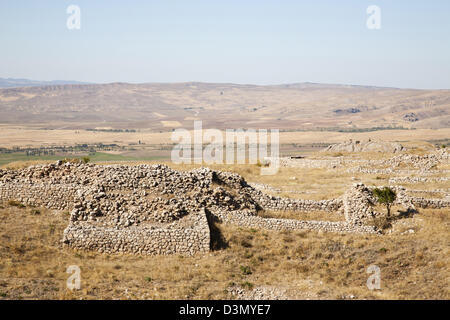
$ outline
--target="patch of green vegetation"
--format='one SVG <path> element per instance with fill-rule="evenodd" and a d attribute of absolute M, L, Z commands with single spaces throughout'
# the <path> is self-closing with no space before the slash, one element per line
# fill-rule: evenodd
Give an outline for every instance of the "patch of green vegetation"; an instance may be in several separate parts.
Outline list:
<path fill-rule="evenodd" d="M 53 155 L 32 156 L 28 156 L 23 152 L 16 152 L 18 153 L 14 153 L 0 154 L 0 166 L 3 165 L 13 162 L 20 161 L 45 160 L 62 160 L 63 158 L 64 157 Z"/>
<path fill-rule="evenodd" d="M 243 275 L 248 275 L 252 274 L 251 268 L 248 266 L 240 266 L 240 269 Z"/>
<path fill-rule="evenodd" d="M 393 203 L 396 199 L 396 192 L 390 188 L 389 187 L 385 187 L 382 189 L 376 188 L 372 191 L 374 196 L 377 198 L 378 202 L 385 205 L 387 209 L 387 217 L 391 216 L 390 215 L 391 207 Z"/>

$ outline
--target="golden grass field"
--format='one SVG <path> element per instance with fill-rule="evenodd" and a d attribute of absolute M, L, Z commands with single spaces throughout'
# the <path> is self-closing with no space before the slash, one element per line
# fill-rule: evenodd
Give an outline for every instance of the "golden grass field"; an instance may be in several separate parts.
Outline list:
<path fill-rule="evenodd" d="M 345 235 L 315 232 L 278 232 L 246 229 L 228 225 L 217 225 L 228 244 L 227 248 L 192 257 L 174 256 L 158 256 L 104 255 L 92 252 L 78 252 L 62 248 L 60 241 L 62 232 L 67 224 L 67 214 L 55 214 L 42 209 L 38 215 L 29 208 L 6 207 L 0 210 L 0 235 L 2 242 L 0 249 L 0 298 L 15 299 L 218 299 L 232 298 L 227 293 L 228 288 L 235 285 L 251 288 L 258 286 L 272 286 L 286 290 L 292 299 L 340 299 L 353 296 L 357 299 L 450 299 L 449 282 L 449 210 L 432 211 L 424 210 L 420 215 L 421 222 L 413 235 L 398 234 L 379 236 Z M 80 291 L 71 291 L 66 288 L 66 281 L 70 274 L 65 273 L 68 265 L 77 265 L 81 267 L 82 286 Z M 381 267 L 381 290 L 370 291 L 366 286 L 368 275 L 365 270 L 371 263 Z M 251 274 L 243 274 L 241 267 L 250 267 Z"/>
<path fill-rule="evenodd" d="M 59 212 L 38 208 L 22 208 L 4 202 L 0 208 L 0 299 L 232 299 L 227 290 L 232 287 L 240 286 L 248 290 L 258 287 L 273 287 L 284 290 L 290 299 L 450 299 L 449 243 L 450 209 L 422 209 L 414 216 L 393 221 L 392 233 L 381 235 L 340 234 L 308 231 L 281 232 L 247 229 L 236 226 L 216 223 L 217 231 L 213 235 L 213 250 L 207 254 L 192 256 L 154 256 L 106 255 L 93 252 L 79 252 L 62 247 L 60 241 L 69 217 L 68 212 Z M 265 183 L 286 190 L 298 190 L 299 194 L 286 193 L 285 196 L 315 199 L 339 197 L 353 181 L 350 175 L 341 171 L 333 173 L 324 169 L 307 169 L 281 168 L 277 176 L 259 176 L 260 167 L 253 165 L 240 165 L 226 166 L 216 165 L 211 168 L 237 172 L 251 182 Z M 265 217 L 274 217 L 339 221 L 344 218 L 336 214 L 325 213 L 263 212 Z M 70 264 L 81 267 L 81 290 L 70 291 L 66 288 L 67 268 Z M 381 268 L 381 290 L 370 291 L 365 284 L 369 276 L 365 271 L 373 263 Z M 373 175 L 361 175 L 357 178 L 369 185 L 386 183 Z M 187 170 L 199 165 L 169 165 L 176 169 Z M 442 182 L 426 188 L 450 188 L 449 182 Z M 289 180 L 296 175 L 297 180 Z"/>
<path fill-rule="evenodd" d="M 60 129 L 48 130 L 37 128 L 33 128 L 33 126 L 0 125 L 0 147 L 10 148 L 18 146 L 23 147 L 33 147 L 57 145 L 72 145 L 86 143 L 99 143 L 108 144 L 115 143 L 119 145 L 128 145 L 132 143 L 137 143 L 140 139 L 143 144 L 156 145 L 163 145 L 176 143 L 171 138 L 172 132 L 156 132 L 144 129 L 137 132 L 109 132 L 78 130 Z M 351 139 L 356 140 L 368 140 L 369 138 L 387 141 L 397 141 L 401 142 L 438 140 L 449 139 L 450 135 L 450 128 L 444 128 L 440 129 L 393 130 L 386 130 L 370 132 L 333 132 L 327 131 L 319 132 L 315 131 L 295 132 L 280 132 L 280 143 L 283 144 L 337 143 Z"/>

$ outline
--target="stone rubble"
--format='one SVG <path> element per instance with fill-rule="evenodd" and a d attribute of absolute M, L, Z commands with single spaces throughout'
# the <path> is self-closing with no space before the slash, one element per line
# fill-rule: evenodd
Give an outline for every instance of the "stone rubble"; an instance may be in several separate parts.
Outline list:
<path fill-rule="evenodd" d="M 349 139 L 351 140 L 341 143 L 333 144 L 322 150 L 322 152 L 384 152 L 388 152 L 395 153 L 407 150 L 401 144 L 397 143 L 383 141 L 379 141 L 368 139 L 368 141 L 360 141 Z"/>
<path fill-rule="evenodd" d="M 449 170 L 436 170 L 436 166 L 442 163 L 449 163 L 450 159 L 450 154 L 448 150 L 444 149 L 438 149 L 433 152 L 423 155 L 419 155 L 403 153 L 388 159 L 364 160 L 366 159 L 349 159 L 343 156 L 337 157 L 324 157 L 320 159 L 295 158 L 291 157 L 283 157 L 278 160 L 281 167 L 304 168 L 317 168 L 334 169 L 347 168 L 345 172 L 352 173 L 381 174 L 395 174 L 404 176 L 399 178 L 399 182 L 403 180 L 405 182 L 409 179 L 411 175 L 421 175 L 415 180 L 413 176 L 411 181 L 418 182 L 448 181 Z M 433 175 L 438 174 L 444 177 L 436 178 L 427 178 L 422 176 L 429 175 Z M 405 166 L 410 169 L 404 169 Z"/>
<path fill-rule="evenodd" d="M 228 292 L 234 299 L 241 300 L 287 300 L 288 298 L 287 294 L 285 289 L 278 288 L 274 287 L 263 286 L 257 287 L 251 290 L 246 290 L 241 287 L 237 286 L 233 286 L 228 288 Z"/>
<path fill-rule="evenodd" d="M 374 218 L 376 214 L 373 209 L 373 206 L 376 202 L 369 188 L 367 188 L 364 184 L 360 183 L 355 183 L 344 195 L 343 199 L 344 203 L 344 212 L 346 221 L 350 224 L 357 225 L 361 225 L 366 224 L 369 220 Z"/>
<path fill-rule="evenodd" d="M 57 210 L 70 211 L 70 222 L 63 235 L 63 244 L 76 249 L 91 250 L 107 253 L 123 252 L 139 254 L 191 254 L 210 251 L 210 218 L 250 228 L 261 228 L 271 230 L 318 230 L 336 232 L 379 233 L 375 228 L 366 223 L 378 214 L 373 211 L 374 200 L 368 187 L 357 183 L 340 198 L 317 201 L 313 200 L 291 199 L 268 195 L 250 185 L 238 174 L 202 168 L 185 172 L 174 170 L 164 165 L 99 165 L 58 161 L 53 164 L 39 165 L 17 170 L 0 170 L 0 201 L 14 200 L 29 206 L 39 206 Z M 332 214 L 343 212 L 346 220 L 340 222 L 287 219 L 263 218 L 258 213 L 264 210 L 286 210 L 297 211 L 300 219 L 302 212 L 326 211 Z M 449 206 L 449 201 L 442 199 L 429 199 L 409 196 L 404 188 L 398 188 L 398 203 L 406 208 L 425 207 L 440 208 Z"/>

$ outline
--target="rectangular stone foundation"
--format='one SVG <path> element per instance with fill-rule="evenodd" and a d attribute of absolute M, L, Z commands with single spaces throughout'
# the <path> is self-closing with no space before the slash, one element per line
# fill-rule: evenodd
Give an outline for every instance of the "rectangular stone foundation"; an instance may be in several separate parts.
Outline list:
<path fill-rule="evenodd" d="M 181 254 L 192 255 L 198 253 L 204 253 L 209 252 L 210 246 L 210 232 L 208 222 L 205 213 L 201 212 L 188 217 L 183 221 L 171 223 L 164 227 L 142 226 L 132 226 L 124 228 L 109 227 L 99 226 L 86 221 L 80 222 L 71 222 L 64 232 L 63 239 L 63 243 L 67 246 L 75 249 L 97 251 L 103 253 L 125 253 L 149 255 L 158 255 Z"/>

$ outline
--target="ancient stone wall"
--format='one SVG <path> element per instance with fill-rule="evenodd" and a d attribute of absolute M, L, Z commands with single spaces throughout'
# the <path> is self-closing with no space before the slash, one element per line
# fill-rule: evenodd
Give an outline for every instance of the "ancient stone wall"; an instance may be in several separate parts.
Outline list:
<path fill-rule="evenodd" d="M 23 204 L 31 206 L 39 206 L 57 210 L 70 210 L 73 206 L 77 191 L 81 187 L 78 185 L 51 184 L 15 183 L 10 183 L 0 182 L 0 200 L 16 200 Z"/>
<path fill-rule="evenodd" d="M 362 225 L 366 223 L 371 219 L 373 219 L 376 215 L 373 209 L 373 206 L 376 202 L 372 195 L 372 192 L 364 184 L 360 183 L 356 183 L 350 189 L 346 191 L 343 198 L 344 208 L 344 212 L 345 218 L 348 223 L 352 225 Z"/>
<path fill-rule="evenodd" d="M 225 222 L 245 227 L 251 228 L 282 231 L 289 230 L 309 230 L 344 233 L 378 233 L 374 227 L 370 226 L 359 225 L 351 224 L 345 221 L 336 222 L 326 221 L 308 221 L 289 219 L 265 218 L 257 216 L 243 215 L 239 213 L 228 213 L 230 214 L 220 216 L 221 220 Z"/>
<path fill-rule="evenodd" d="M 72 248 L 97 251 L 106 253 L 121 252 L 147 254 L 170 254 L 175 253 L 190 254 L 209 251 L 210 241 L 209 225 L 204 210 L 187 212 L 180 201 L 163 197 L 146 197 L 149 187 L 155 188 L 159 179 L 146 179 L 149 170 L 124 166 L 99 166 L 58 162 L 57 164 L 30 167 L 22 170 L 0 170 L 0 201 L 15 200 L 27 205 L 38 206 L 60 210 L 71 210 L 70 222 L 63 235 L 63 243 Z M 161 174 L 157 165 L 151 173 L 156 177 Z M 165 184 L 162 189 L 167 189 Z"/>
<path fill-rule="evenodd" d="M 27 205 L 41 206 L 53 209 L 70 211 L 70 222 L 63 235 L 64 244 L 75 249 L 94 250 L 107 253 L 122 252 L 145 254 L 170 254 L 175 253 L 190 254 L 209 251 L 210 235 L 208 217 L 213 216 L 224 222 L 252 228 L 261 228 L 271 230 L 319 230 L 337 232 L 373 233 L 377 231 L 366 223 L 378 213 L 373 211 L 374 200 L 369 188 L 361 184 L 354 185 L 342 198 L 318 201 L 286 198 L 271 196 L 250 186 L 240 175 L 203 168 L 185 172 L 177 171 L 163 165 L 100 165 L 59 162 L 55 164 L 35 166 L 19 170 L 0 170 L 0 201 L 15 200 Z M 289 210 L 298 211 L 298 218 L 306 211 L 327 211 L 333 214 L 344 211 L 345 221 L 340 222 L 320 221 L 305 221 L 290 219 L 272 219 L 259 216 L 260 210 Z M 423 207 L 449 207 L 449 201 L 438 199 L 427 199 L 408 196 L 404 189 L 399 188 L 397 201 L 406 208 Z"/>
<path fill-rule="evenodd" d="M 147 225 L 131 226 L 127 228 L 122 228 L 107 226 L 101 224 L 91 223 L 83 221 L 79 222 L 71 222 L 68 227 L 64 230 L 63 243 L 75 249 L 90 250 L 94 250 L 103 253 L 128 253 L 152 255 L 160 254 L 164 255 L 171 254 L 186 254 L 190 255 L 201 252 L 208 252 L 210 248 L 210 232 L 206 215 L 202 212 L 188 216 L 181 221 L 175 222 L 168 225 Z"/>

